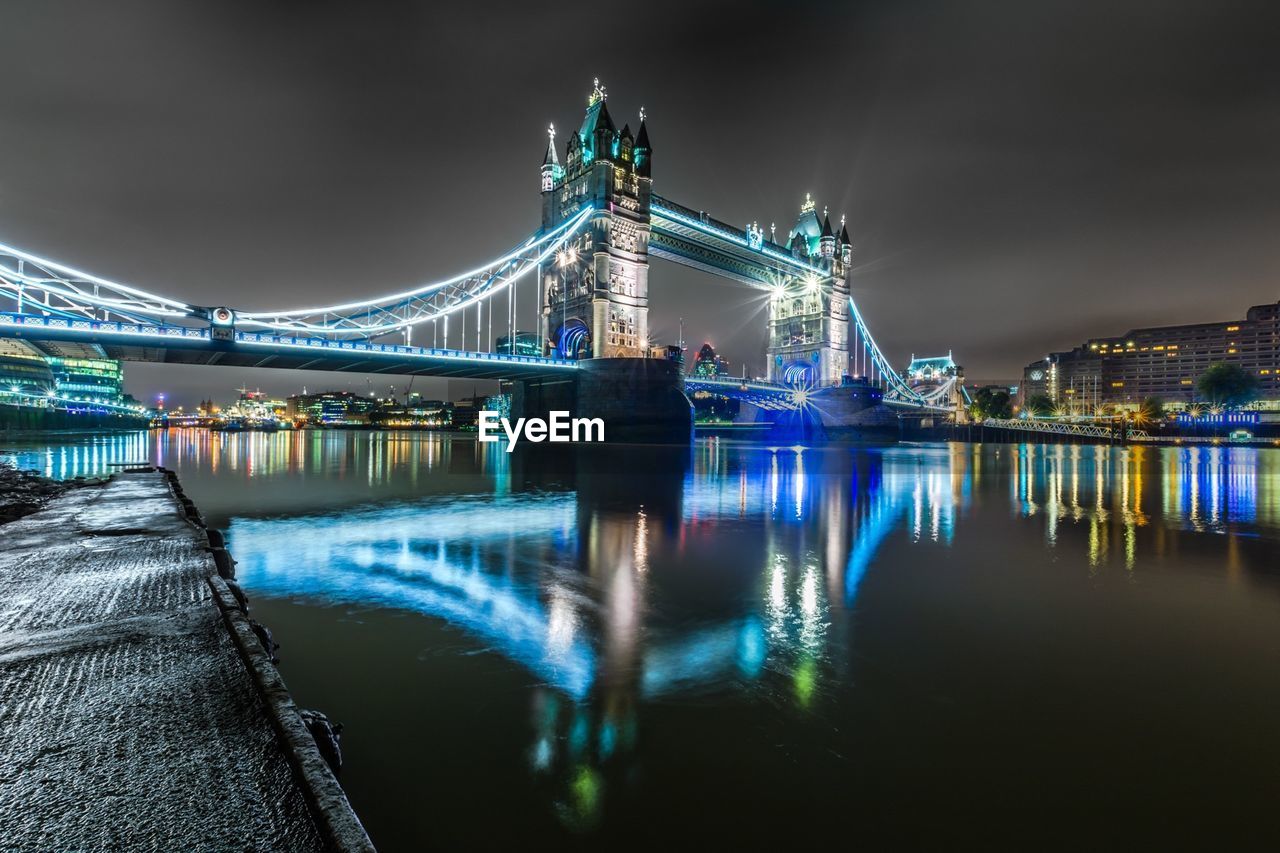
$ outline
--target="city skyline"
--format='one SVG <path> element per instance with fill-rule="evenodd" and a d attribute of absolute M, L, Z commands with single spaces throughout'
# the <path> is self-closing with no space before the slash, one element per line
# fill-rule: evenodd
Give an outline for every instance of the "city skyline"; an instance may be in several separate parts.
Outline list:
<path fill-rule="evenodd" d="M 105 10 L 58 3 L 6 13 L 3 47 L 6 162 L 0 165 L 0 235 L 7 241 L 114 278 L 207 304 L 214 293 L 235 307 L 257 308 L 384 292 L 466 267 L 537 227 L 538 177 L 546 123 L 574 127 L 592 77 L 606 83 L 619 124 L 647 108 L 655 159 L 655 188 L 678 201 L 713 204 L 717 219 L 789 229 L 806 194 L 848 220 L 855 245 L 854 293 L 893 362 L 951 350 L 970 376 L 1015 378 L 1028 360 L 1106 330 L 1205 321 L 1274 299 L 1276 261 L 1267 244 L 1280 219 L 1277 121 L 1268 106 L 1280 73 L 1264 37 L 1269 9 L 1164 5 L 1157 16 L 1129 6 L 1086 11 L 1071 4 L 997 4 L 984 13 L 945 3 L 927 18 L 886 3 L 848 6 L 816 5 L 809 16 L 780 16 L 763 6 L 649 8 L 649 16 L 681 25 L 653 28 L 650 40 L 571 39 L 576 13 L 548 16 L 518 7 L 503 12 L 520 23 L 462 51 L 450 37 L 482 28 L 478 10 L 397 11 L 372 20 L 336 3 L 307 14 L 305 39 L 290 38 L 301 19 L 285 9 L 240 9 L 182 17 L 142 3 L 127 27 Z M 654 260 L 653 342 L 674 343 L 682 317 L 688 340 L 707 339 L 753 375 L 764 371 L 759 299 L 711 277 Z M 245 382 L 247 371 L 129 365 L 129 390 L 195 399 Z M 763 62 L 745 45 L 767 25 L 776 61 Z M 59 63 L 40 62 L 33 52 L 52 42 L 64 47 Z M 816 49 L 817 30 L 836 33 L 845 50 Z M 624 34 L 640 24 L 618 19 L 600 24 Z M 300 387 L 300 375 L 260 381 Z M 573 43 L 568 59 L 546 47 Z"/>

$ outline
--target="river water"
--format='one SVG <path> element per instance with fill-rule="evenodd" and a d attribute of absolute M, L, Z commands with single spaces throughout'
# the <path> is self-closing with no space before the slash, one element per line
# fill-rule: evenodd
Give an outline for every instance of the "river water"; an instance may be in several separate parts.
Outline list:
<path fill-rule="evenodd" d="M 280 639 L 281 671 L 299 703 L 345 723 L 343 786 L 380 849 L 619 848 L 809 844 L 1058 847 L 1273 847 L 1280 782 L 1280 450 L 1231 447 L 1167 448 L 956 444 L 796 448 L 701 440 L 688 452 L 638 448 L 506 453 L 468 438 L 423 433 L 321 432 L 224 434 L 176 430 L 40 443 L 5 441 L 0 458 L 57 477 L 103 474 L 112 462 L 147 460 L 175 469 L 211 525 L 224 529 L 254 612 Z"/>

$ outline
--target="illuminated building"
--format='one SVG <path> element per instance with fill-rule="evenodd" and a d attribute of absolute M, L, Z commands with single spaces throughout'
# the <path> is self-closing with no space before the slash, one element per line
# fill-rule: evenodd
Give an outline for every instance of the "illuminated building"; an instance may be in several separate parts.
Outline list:
<path fill-rule="evenodd" d="M 7 402 L 25 402 L 31 400 L 41 400 L 54 390 L 55 382 L 54 376 L 45 357 L 24 342 L 8 338 L 0 338 L 0 398 Z"/>
<path fill-rule="evenodd" d="M 49 357 L 47 360 L 55 381 L 55 389 L 59 397 L 103 403 L 118 404 L 123 400 L 123 369 L 118 361 L 110 359 Z"/>
<path fill-rule="evenodd" d="M 1024 398 L 1044 393 L 1063 409 L 1088 414 L 1101 405 L 1135 407 L 1148 397 L 1160 397 L 1176 408 L 1195 402 L 1197 379 L 1214 363 L 1236 364 L 1259 379 L 1261 408 L 1280 408 L 1280 302 L 1251 307 L 1243 320 L 1135 329 L 1120 337 L 1094 338 L 1069 351 L 1055 352 L 1026 366 L 1022 385 Z"/>
<path fill-rule="evenodd" d="M 22 341 L 0 337 L 0 402 L 30 408 L 57 410 L 75 415 L 83 414 L 139 416 L 144 408 L 123 391 L 123 370 L 118 360 L 91 357 L 51 356 Z M 54 422 L 45 421 L 38 424 L 33 422 L 32 427 L 53 428 Z M 87 348 L 89 356 L 95 351 Z"/>
<path fill-rule="evenodd" d="M 961 369 L 954 361 L 950 352 L 947 356 L 919 358 L 913 354 L 911 362 L 902 374 L 904 379 L 914 383 L 934 383 L 941 384 L 954 377 L 959 379 L 963 374 Z"/>
<path fill-rule="evenodd" d="M 286 412 L 289 419 L 320 425 L 367 424 L 369 412 L 378 404 L 376 400 L 360 396 L 348 391 L 329 391 L 310 394 L 291 396 L 286 400 Z"/>
<path fill-rule="evenodd" d="M 579 213 L 587 204 L 595 208 L 588 227 L 558 254 L 550 268 L 545 268 L 541 300 L 543 320 L 541 339 L 554 341 L 556 352 L 565 357 L 645 357 L 648 353 L 648 265 L 651 147 L 643 113 L 635 136 L 626 123 L 619 131 L 609 113 L 605 89 L 597 80 L 587 101 L 587 107 L 580 129 L 568 134 L 564 166 L 559 165 L 553 126 L 541 169 L 542 228 L 549 232 Z"/>
<path fill-rule="evenodd" d="M 731 422 L 740 412 L 741 402 L 700 389 L 689 396 L 694 409 L 695 421 L 703 423 Z M 704 343 L 694 360 L 692 371 L 694 376 L 705 377 L 720 377 L 729 375 L 729 364 L 718 355 L 709 343 Z"/>
<path fill-rule="evenodd" d="M 838 237 L 825 210 L 820 222 L 813 199 L 807 193 L 798 218 L 789 234 L 785 249 L 793 258 L 808 265 L 813 271 L 777 288 L 769 303 L 768 379 L 795 385 L 836 385 L 850 372 L 848 279 L 853 249 L 847 229 L 842 221 Z"/>
<path fill-rule="evenodd" d="M 729 373 L 728 363 L 718 355 L 709 343 L 704 343 L 695 358 L 692 372 L 696 376 L 708 377 L 725 376 Z"/>
<path fill-rule="evenodd" d="M 371 424 L 378 427 L 391 428 L 437 428 L 450 426 L 452 418 L 452 406 L 441 400 L 423 399 L 419 393 L 409 394 L 404 405 L 399 404 L 393 399 L 388 399 L 369 413 L 368 417 Z"/>

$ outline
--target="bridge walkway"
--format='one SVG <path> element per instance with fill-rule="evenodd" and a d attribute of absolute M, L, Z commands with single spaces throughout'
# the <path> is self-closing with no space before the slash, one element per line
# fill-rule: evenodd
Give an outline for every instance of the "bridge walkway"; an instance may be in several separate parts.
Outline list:
<path fill-rule="evenodd" d="M 118 475 L 105 485 L 72 489 L 36 513 L 0 526 L 0 728 L 0 820 L 4 850 L 315 850 L 368 844 L 361 828 L 354 844 L 333 844 L 332 828 L 317 811 L 304 774 L 295 775 L 297 743 L 277 734 L 278 698 L 260 689 L 239 648 L 234 621 L 215 605 L 214 567 L 203 532 L 189 523 L 162 473 Z"/>

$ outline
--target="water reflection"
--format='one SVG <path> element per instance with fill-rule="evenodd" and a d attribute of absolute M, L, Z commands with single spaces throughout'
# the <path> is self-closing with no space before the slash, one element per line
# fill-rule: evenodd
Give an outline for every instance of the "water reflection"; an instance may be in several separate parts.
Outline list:
<path fill-rule="evenodd" d="M 1153 451 L 1099 447 L 898 447 L 878 450 L 749 448 L 708 441 L 697 446 L 686 464 L 629 450 L 625 465 L 614 455 L 590 454 L 556 462 L 560 483 L 550 483 L 517 458 L 509 472 L 486 467 L 499 494 L 478 500 L 445 496 L 345 513 L 278 519 L 234 518 L 230 530 L 245 584 L 256 594 L 308 597 L 416 611 L 446 621 L 538 677 L 528 761 L 531 772 L 560 780 L 557 814 L 574 827 L 592 826 L 610 783 L 607 767 L 632 751 L 645 702 L 704 694 L 741 693 L 806 711 L 823 701 L 850 667 L 848 637 L 860 592 L 890 542 L 907 549 L 905 560 L 939 561 L 987 476 L 1010 485 L 1016 515 L 1042 527 L 1046 549 L 1081 549 L 1092 572 L 1115 561 L 1132 573 L 1143 548 L 1158 556 L 1171 544 L 1170 535 L 1139 539 L 1153 511 L 1163 513 L 1165 526 L 1194 532 L 1277 522 L 1273 495 L 1259 501 L 1259 466 L 1275 466 L 1275 454 L 1217 449 Z M 1148 493 L 1154 476 L 1163 493 L 1160 507 Z"/>
<path fill-rule="evenodd" d="M 688 451 L 587 449 L 573 454 L 507 453 L 463 438 L 426 434 L 312 432 L 224 435 L 172 430 L 87 440 L 55 446 L 7 444 L 0 458 L 60 477 L 103 474 L 111 463 L 148 459 L 175 468 L 211 522 L 227 529 L 241 580 L 253 597 L 417 614 L 450 626 L 462 639 L 459 654 L 489 652 L 534 682 L 529 689 L 521 770 L 541 788 L 561 826 L 580 832 L 600 827 L 610 802 L 637 787 L 642 741 L 660 707 L 670 732 L 670 707 L 741 703 L 760 709 L 764 727 L 779 715 L 814 722 L 829 753 L 844 750 L 849 735 L 829 723 L 855 708 L 869 648 L 926 649 L 941 661 L 923 682 L 946 680 L 947 620 L 964 621 L 966 606 L 989 621 L 997 655 L 1007 641 L 997 630 L 1021 608 L 1002 599 L 1020 571 L 1043 578 L 1053 571 L 1123 586 L 1158 582 L 1176 556 L 1203 552 L 1235 582 L 1266 563 L 1239 543 L 1280 538 L 1280 451 L 1230 447 L 1143 448 L 1055 445 L 840 447 L 763 447 L 704 440 Z M 929 598 L 933 588 L 949 590 L 944 616 Z"/>

